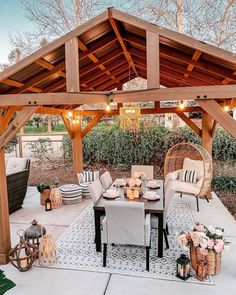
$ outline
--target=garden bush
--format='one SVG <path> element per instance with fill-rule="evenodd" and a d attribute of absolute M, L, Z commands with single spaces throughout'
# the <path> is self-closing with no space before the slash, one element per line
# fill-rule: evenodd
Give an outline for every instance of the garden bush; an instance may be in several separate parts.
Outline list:
<path fill-rule="evenodd" d="M 108 125 L 101 123 L 91 130 L 83 140 L 83 157 L 85 162 L 90 163 L 99 162 L 103 164 L 109 164 L 113 166 L 122 166 L 128 168 L 133 164 L 141 164 L 145 165 L 152 164 L 160 166 L 163 166 L 165 156 L 170 147 L 181 142 L 191 142 L 201 144 L 200 138 L 190 129 L 186 127 L 174 129 L 172 130 L 160 125 L 155 127 L 143 128 L 137 133 L 121 130 L 118 124 Z M 220 127 L 216 131 L 213 142 L 213 158 L 216 160 L 229 160 L 236 159 L 236 140 Z M 63 147 L 65 158 L 70 161 L 72 154 L 71 149 L 71 142 L 69 137 L 65 135 L 63 142 Z"/>
<path fill-rule="evenodd" d="M 214 191 L 219 192 L 232 193 L 236 193 L 236 177 L 232 176 L 228 176 L 224 175 L 222 176 L 214 176 L 212 180 L 212 187 Z"/>

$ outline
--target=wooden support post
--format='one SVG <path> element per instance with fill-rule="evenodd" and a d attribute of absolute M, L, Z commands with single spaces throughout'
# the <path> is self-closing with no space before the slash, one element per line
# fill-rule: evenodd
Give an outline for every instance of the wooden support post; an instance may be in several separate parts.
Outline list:
<path fill-rule="evenodd" d="M 98 114 L 97 116 L 93 118 L 87 126 L 83 129 L 82 134 L 82 139 L 85 135 L 86 136 L 87 133 L 99 122 L 103 115 L 102 114 Z"/>
<path fill-rule="evenodd" d="M 80 123 L 73 126 L 72 148 L 73 152 L 73 169 L 74 173 L 73 178 L 74 183 L 78 183 L 77 173 L 78 173 L 83 171 L 83 159 L 82 140 L 81 121 L 80 122 Z"/>
<path fill-rule="evenodd" d="M 73 38 L 65 44 L 66 65 L 66 91 L 69 92 L 79 92 L 80 90 L 79 75 L 79 55 L 78 40 L 77 38 Z"/>
<path fill-rule="evenodd" d="M 155 33 L 148 31 L 146 33 L 146 38 L 147 58 L 147 88 L 159 88 L 160 86 L 160 72 L 159 68 L 160 64 L 159 59 L 159 35 Z"/>
<path fill-rule="evenodd" d="M 175 112 L 189 127 L 199 136 L 203 135 L 202 134 L 202 132 L 200 128 L 186 115 L 183 112 L 179 111 L 175 111 Z"/>
<path fill-rule="evenodd" d="M 7 188 L 6 177 L 5 158 L 4 149 L 0 149 L 0 184 L 1 182 L 0 189 L 0 264 L 7 264 L 8 262 L 8 255 L 11 248 L 10 231 L 9 215 L 8 200 Z M 3 120 L 1 112 L 0 115 L 0 135 L 3 131 Z"/>
<path fill-rule="evenodd" d="M 202 121 L 202 145 L 211 155 L 212 153 L 212 138 L 213 140 L 212 133 L 212 128 L 214 123 L 214 119 L 208 114 L 209 113 L 203 112 Z"/>

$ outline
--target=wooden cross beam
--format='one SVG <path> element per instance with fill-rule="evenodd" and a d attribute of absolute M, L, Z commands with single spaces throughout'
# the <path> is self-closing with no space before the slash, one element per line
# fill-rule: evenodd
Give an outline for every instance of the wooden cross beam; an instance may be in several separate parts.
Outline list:
<path fill-rule="evenodd" d="M 233 136 L 236 138 L 236 121 L 226 112 L 223 109 L 215 100 L 198 100 L 198 103 L 202 108 L 206 112 L 213 118 L 224 128 Z"/>
<path fill-rule="evenodd" d="M 197 135 L 201 137 L 202 133 L 202 130 L 190 119 L 187 115 L 180 111 L 175 111 L 176 114 L 191 128 Z"/>
<path fill-rule="evenodd" d="M 118 25 L 113 17 L 113 13 L 112 8 L 108 8 L 108 15 L 109 21 L 113 30 L 114 31 L 117 38 L 121 46 L 124 53 L 126 59 L 129 64 L 133 70 L 137 77 L 139 76 L 132 58 L 131 55 L 127 49 L 126 45 L 120 33 Z"/>
<path fill-rule="evenodd" d="M 14 107 L 8 107 L 3 117 L 2 118 L 2 129 L 5 129 L 9 123 L 12 117 L 16 110 L 16 108 Z"/>
<path fill-rule="evenodd" d="M 12 79 L 8 79 L 10 78 L 6 79 L 5 79 L 0 82 L 3 83 L 7 85 L 12 86 L 19 88 L 20 88 L 24 87 L 24 83 L 19 82 Z M 28 89 L 33 92 L 39 93 L 44 91 L 43 90 L 37 87 L 29 87 Z"/>
<path fill-rule="evenodd" d="M 195 65 L 190 63 L 188 66 L 186 71 L 184 75 L 185 78 L 188 78 L 190 74 L 193 70 L 195 66 Z M 194 55 L 193 53 L 192 60 L 195 62 L 197 62 L 202 54 L 202 52 L 198 50 L 195 50 Z"/>
<path fill-rule="evenodd" d="M 103 116 L 102 114 L 99 114 L 93 118 L 89 123 L 82 131 L 82 138 L 86 136 L 89 132 L 100 120 Z"/>
<path fill-rule="evenodd" d="M 40 107 L 38 106 L 26 106 L 22 108 L 13 120 L 2 132 L 0 136 L 0 150 L 5 148 L 10 141 L 17 133 L 20 129 L 28 120 L 37 110 Z"/>
<path fill-rule="evenodd" d="M 70 125 L 66 115 L 65 114 L 61 114 L 61 117 L 68 132 L 68 135 L 69 133 L 71 140 L 73 137 L 73 129 L 71 127 L 71 125 Z"/>

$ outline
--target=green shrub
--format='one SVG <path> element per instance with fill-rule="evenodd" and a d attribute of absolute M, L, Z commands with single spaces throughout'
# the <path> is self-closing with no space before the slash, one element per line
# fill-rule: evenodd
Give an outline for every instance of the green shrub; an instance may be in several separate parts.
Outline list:
<path fill-rule="evenodd" d="M 137 133 L 122 130 L 117 123 L 112 125 L 107 125 L 104 123 L 100 123 L 87 134 L 83 141 L 83 157 L 85 162 L 90 163 L 100 162 L 105 165 L 108 164 L 115 166 L 123 167 L 128 169 L 133 164 L 153 164 L 162 167 L 164 162 L 165 156 L 170 147 L 181 142 L 191 142 L 201 144 L 201 139 L 190 129 L 186 127 L 182 128 L 170 129 L 160 125 L 155 127 L 143 128 Z M 229 160 L 236 159 L 236 140 L 221 128 L 217 128 L 213 143 L 213 156 L 215 160 Z M 69 136 L 64 136 L 63 143 L 63 148 L 66 161 L 71 160 L 72 155 L 71 146 L 71 141 Z"/>
<path fill-rule="evenodd" d="M 232 193 L 236 193 L 236 177 L 232 176 L 227 176 L 223 175 L 225 176 L 214 176 L 212 180 L 212 187 L 214 191 L 219 192 Z"/>

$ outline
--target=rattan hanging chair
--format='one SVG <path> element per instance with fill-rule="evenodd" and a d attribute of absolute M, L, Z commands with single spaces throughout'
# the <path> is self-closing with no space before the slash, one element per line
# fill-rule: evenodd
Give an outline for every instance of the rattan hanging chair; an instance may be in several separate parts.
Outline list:
<path fill-rule="evenodd" d="M 204 172 L 203 176 L 203 180 L 198 193 L 193 193 L 197 200 L 197 208 L 199 212 L 198 198 L 204 198 L 208 201 L 207 195 L 211 187 L 212 174 L 213 170 L 212 165 L 212 158 L 208 151 L 200 145 L 191 143 L 184 142 L 175 145 L 168 150 L 165 160 L 164 169 L 164 174 L 165 180 L 169 173 L 176 171 L 183 168 L 184 158 L 188 158 L 192 160 L 199 160 L 203 162 L 203 168 Z M 182 191 L 178 191 L 182 195 Z"/>

